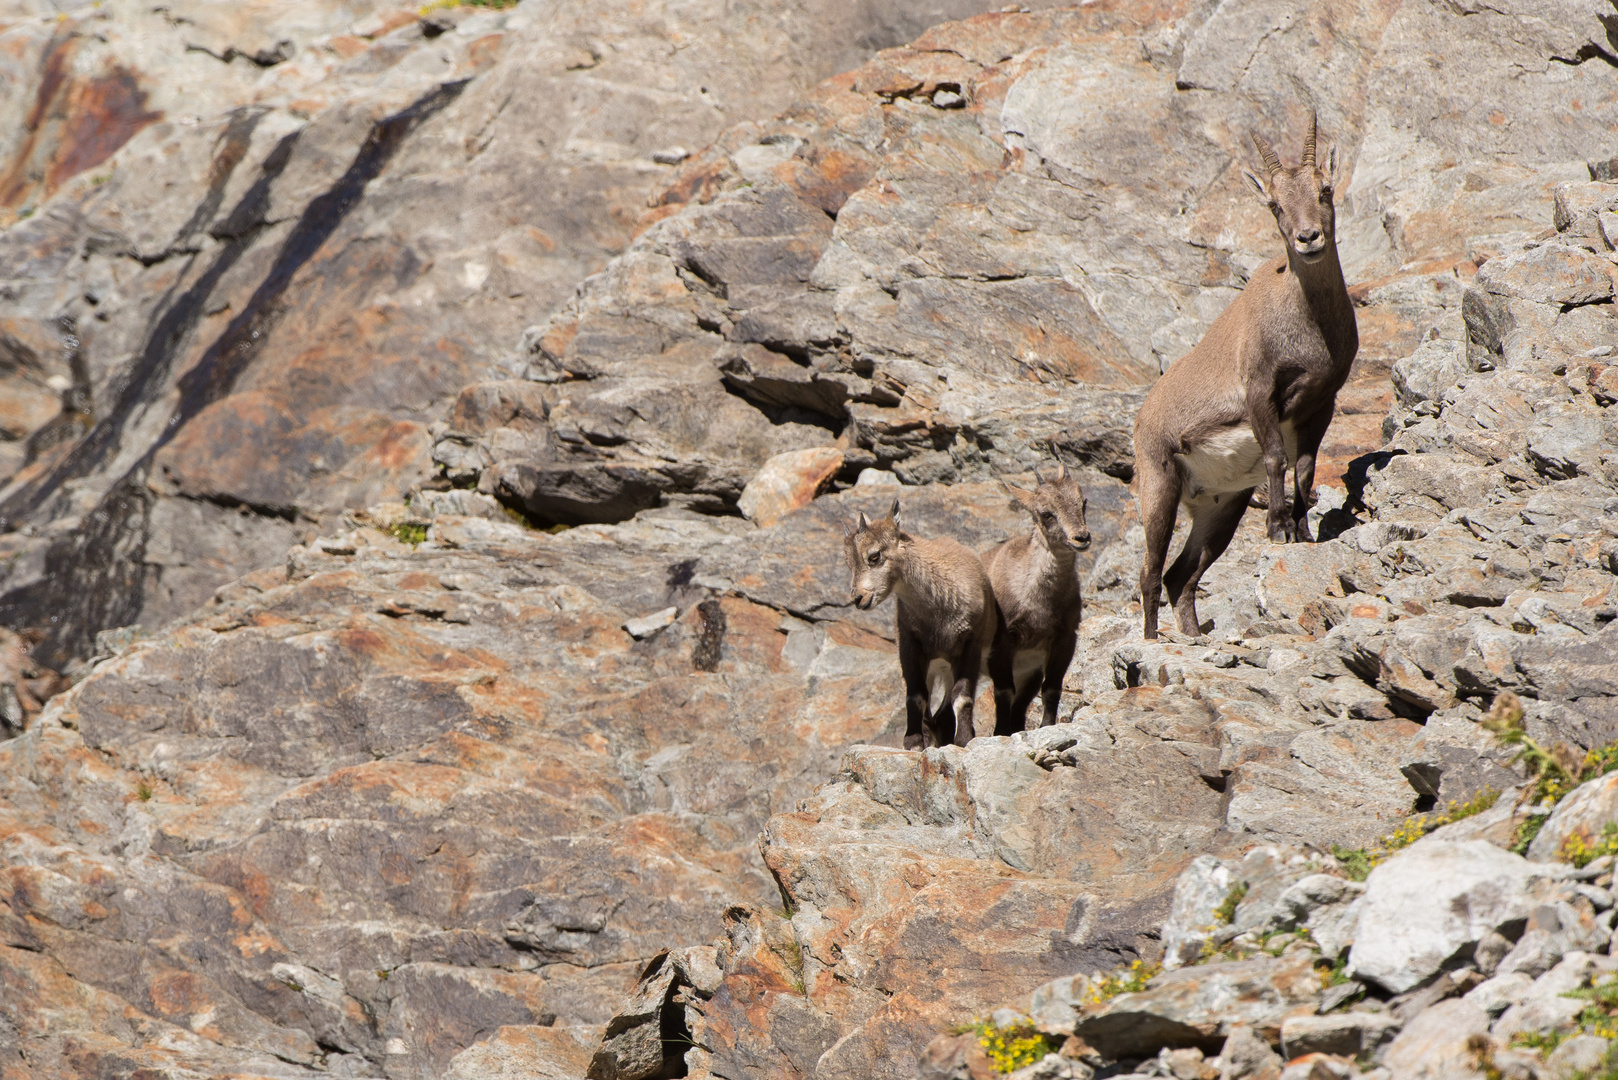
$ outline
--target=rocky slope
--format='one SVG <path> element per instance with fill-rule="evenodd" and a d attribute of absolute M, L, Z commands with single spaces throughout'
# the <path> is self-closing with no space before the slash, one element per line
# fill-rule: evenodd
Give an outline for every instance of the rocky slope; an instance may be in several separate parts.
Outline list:
<path fill-rule="evenodd" d="M 68 410 L 13 482 L 9 612 L 59 615 L 35 662 L 58 662 L 105 628 L 94 667 L 36 716 L 19 694 L 0 766 L 6 1066 L 22 1075 L 658 1076 L 912 1076 L 938 1034 L 1006 1002 L 1030 1009 L 1084 996 L 1073 978 L 1153 956 L 1206 924 L 1207 884 L 1242 879 L 1256 843 L 1332 874 L 1326 848 L 1374 843 L 1413 811 L 1521 782 L 1479 718 L 1501 689 L 1522 694 L 1532 738 L 1594 748 L 1618 740 L 1613 586 L 1618 567 L 1618 430 L 1611 419 L 1617 193 L 1606 160 L 1618 151 L 1607 8 L 1591 5 L 1319 7 L 1232 2 L 999 14 L 942 26 L 816 88 L 773 119 L 693 130 L 689 161 L 653 168 L 610 155 L 583 176 L 587 115 L 520 108 L 523 78 L 577 87 L 610 58 L 577 44 L 555 9 L 434 15 L 356 37 L 372 60 L 308 77 L 332 97 L 306 117 L 271 96 L 208 135 L 232 155 L 207 218 L 243 226 L 183 229 L 203 191 L 144 249 L 97 213 L 156 213 L 142 186 L 203 144 L 160 122 L 0 236 L 40 261 L 5 294 L 38 318 L 103 264 L 132 274 L 122 351 L 97 352 L 94 424 Z M 1136 401 L 1274 248 L 1269 219 L 1239 188 L 1245 127 L 1300 130 L 1307 87 L 1346 158 L 1340 224 L 1364 342 L 1321 472 L 1318 546 L 1270 547 L 1253 520 L 1204 582 L 1206 636 L 1140 643 L 1127 435 Z M 995 484 L 1057 456 L 1082 471 L 1098 553 L 1086 562 L 1089 611 L 1060 726 L 916 755 L 893 748 L 900 712 L 888 614 L 847 608 L 840 524 L 900 496 L 910 528 L 985 547 L 1026 526 Z M 542 159 L 603 199 L 617 176 L 643 176 L 608 239 L 571 241 L 497 275 L 492 219 L 568 220 L 565 203 L 521 203 L 528 127 L 478 170 L 477 134 L 566 119 L 575 134 Z M 1228 1046 L 1229 1016 L 1149 1045 L 1090 1044 L 1103 1064 L 1183 1049 L 1262 1063 L 1281 1026 Z M 12 684 L 40 698 L 46 677 L 18 658 Z M 565 283 L 628 244 L 566 300 Z M 391 32 L 400 62 L 376 70 Z M 1233 926 L 1268 926 L 1254 905 Z"/>
<path fill-rule="evenodd" d="M 289 544 L 334 526 L 341 511 L 399 495 L 432 472 L 426 430 L 460 389 L 514 347 L 523 327 L 565 302 L 577 282 L 622 249 L 677 162 L 737 122 L 771 115 L 804 88 L 944 19 L 982 10 L 974 1 L 540 4 L 498 9 L 375 2 L 118 5 L 11 0 L 0 12 L 0 262 L 0 363 L 7 411 L 0 421 L 0 516 L 6 530 L 0 620 L 44 638 L 39 659 L 55 668 L 91 655 L 95 632 L 134 623 L 157 626 L 196 607 L 222 582 L 278 561 Z"/>

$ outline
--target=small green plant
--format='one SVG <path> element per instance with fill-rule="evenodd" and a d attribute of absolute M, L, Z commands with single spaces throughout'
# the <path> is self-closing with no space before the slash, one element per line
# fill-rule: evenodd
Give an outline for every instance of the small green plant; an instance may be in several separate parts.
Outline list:
<path fill-rule="evenodd" d="M 1003 1074 L 1037 1063 L 1057 1049 L 1057 1041 L 1037 1030 L 1031 1020 L 1024 1019 L 1005 1027 L 997 1027 L 991 1020 L 978 1020 L 967 1029 L 977 1035 L 979 1044 L 997 1071 Z"/>
<path fill-rule="evenodd" d="M 1561 997 L 1588 1002 L 1571 1021 L 1571 1027 L 1545 1031 L 1519 1032 L 1511 1037 L 1511 1046 L 1535 1051 L 1547 1056 L 1564 1041 L 1577 1035 L 1589 1035 L 1608 1040 L 1618 1039 L 1618 976 L 1608 975 L 1601 981 L 1563 993 Z M 1577 1074 L 1583 1080 L 1607 1080 L 1618 1077 L 1618 1057 L 1610 1047 L 1604 1064 L 1594 1072 Z"/>
<path fill-rule="evenodd" d="M 1239 881 L 1228 891 L 1221 904 L 1214 910 L 1214 917 L 1218 923 L 1227 925 L 1233 922 L 1238 905 L 1248 892 L 1249 886 L 1246 881 Z"/>
<path fill-rule="evenodd" d="M 1528 736 L 1523 724 L 1524 709 L 1518 696 L 1506 690 L 1498 695 L 1482 723 L 1502 745 L 1519 747 L 1514 764 L 1520 763 L 1535 782 L 1530 795 L 1537 802 L 1553 805 L 1574 788 L 1588 781 L 1618 769 L 1618 742 L 1586 751 L 1582 756 L 1561 742 L 1548 750 Z"/>
<path fill-rule="evenodd" d="M 396 539 L 412 546 L 419 545 L 427 539 L 427 526 L 423 524 L 406 522 L 401 522 L 388 527 L 386 531 Z"/>
<path fill-rule="evenodd" d="M 1323 990 L 1331 987 L 1345 984 L 1351 980 L 1346 974 L 1347 958 L 1346 953 L 1333 961 L 1329 961 L 1322 959 L 1316 962 L 1316 969 L 1321 980 L 1321 986 Z"/>
<path fill-rule="evenodd" d="M 1518 1032 L 1511 1036 L 1510 1044 L 1514 1047 L 1532 1050 L 1546 1056 L 1555 1050 L 1558 1045 L 1568 1037 L 1568 1033 L 1551 1031 L 1549 1032 Z"/>
<path fill-rule="evenodd" d="M 143 802 L 147 802 L 153 797 L 154 791 L 150 784 L 144 778 L 136 782 L 135 793 L 137 799 Z"/>
<path fill-rule="evenodd" d="M 1597 858 L 1609 855 L 1618 855 L 1618 823 L 1608 822 L 1603 827 L 1601 835 L 1592 841 L 1581 833 L 1573 833 L 1564 840 L 1558 853 L 1559 858 L 1582 869 Z"/>
<path fill-rule="evenodd" d="M 1137 960 L 1128 968 L 1101 975 L 1091 981 L 1086 997 L 1086 1002 L 1091 1005 L 1098 1005 L 1120 994 L 1143 991 L 1151 979 L 1162 972 L 1162 963 Z"/>
<path fill-rule="evenodd" d="M 1374 847 L 1350 849 L 1335 845 L 1330 849 L 1345 874 L 1352 881 L 1364 881 L 1372 869 L 1398 851 L 1407 847 L 1436 829 L 1479 814 L 1493 807 L 1501 794 L 1495 788 L 1484 788 L 1464 802 L 1452 800 L 1444 810 L 1409 817 L 1392 832 L 1380 838 Z"/>
<path fill-rule="evenodd" d="M 1337 845 L 1332 845 L 1331 852 L 1338 862 L 1345 876 L 1352 881 L 1363 882 L 1375 864 L 1370 854 L 1365 848 L 1347 849 Z"/>
<path fill-rule="evenodd" d="M 1563 997 L 1585 1000 L 1589 1003 L 1574 1020 L 1579 1032 L 1610 1040 L 1618 1038 L 1618 976 L 1608 976 L 1604 981 L 1564 993 Z"/>
<path fill-rule="evenodd" d="M 515 6 L 520 0 L 432 0 L 434 1 L 419 7 L 419 15 L 425 16 L 436 10 L 449 9 L 462 6 L 496 9 L 502 9 Z"/>
<path fill-rule="evenodd" d="M 1513 839 L 1510 849 L 1514 854 L 1525 856 L 1529 848 L 1548 819 L 1549 814 L 1539 814 L 1528 817 L 1518 824 L 1513 834 Z"/>

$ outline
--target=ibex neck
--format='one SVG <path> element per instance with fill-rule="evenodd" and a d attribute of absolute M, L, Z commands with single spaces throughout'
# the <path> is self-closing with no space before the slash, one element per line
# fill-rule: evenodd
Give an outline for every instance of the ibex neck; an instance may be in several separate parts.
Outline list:
<path fill-rule="evenodd" d="M 1287 254 L 1290 273 L 1294 275 L 1315 322 L 1320 326 L 1332 348 L 1334 355 L 1342 352 L 1351 360 L 1357 348 L 1357 329 L 1352 307 L 1336 246 L 1335 242 L 1329 245 L 1323 258 L 1313 264 L 1305 263 L 1289 246 Z"/>
<path fill-rule="evenodd" d="M 1346 285 L 1336 246 L 1334 242 L 1327 247 L 1325 256 L 1314 263 L 1306 263 L 1289 245 L 1287 252 L 1289 270 L 1296 278 L 1302 290 L 1313 308 L 1320 312 L 1322 303 L 1331 308 L 1349 305 Z"/>
<path fill-rule="evenodd" d="M 897 564 L 899 578 L 894 587 L 895 594 L 909 607 L 925 611 L 935 611 L 954 602 L 954 593 L 958 591 L 943 569 L 913 550 L 901 549 L 900 558 Z"/>
<path fill-rule="evenodd" d="M 1029 544 L 1032 555 L 1031 562 L 1039 576 L 1048 581 L 1062 581 L 1073 576 L 1075 571 L 1075 554 L 1072 549 L 1064 544 L 1057 549 L 1041 543 L 1034 537 L 1030 535 Z"/>

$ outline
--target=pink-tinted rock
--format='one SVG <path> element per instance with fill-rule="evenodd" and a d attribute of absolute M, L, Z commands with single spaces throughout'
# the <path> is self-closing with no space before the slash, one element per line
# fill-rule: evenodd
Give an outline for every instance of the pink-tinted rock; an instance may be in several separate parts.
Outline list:
<path fill-rule="evenodd" d="M 812 501 L 827 481 L 841 469 L 844 461 L 842 452 L 834 447 L 816 447 L 771 457 L 747 484 L 738 500 L 738 507 L 744 515 L 762 527 L 773 525 L 785 514 Z"/>

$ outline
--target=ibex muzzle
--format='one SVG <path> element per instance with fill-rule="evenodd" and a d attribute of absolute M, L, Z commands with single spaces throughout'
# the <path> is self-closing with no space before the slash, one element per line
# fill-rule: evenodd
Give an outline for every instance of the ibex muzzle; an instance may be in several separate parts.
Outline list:
<path fill-rule="evenodd" d="M 1135 427 L 1136 481 L 1147 545 L 1140 581 L 1144 637 L 1155 639 L 1161 590 L 1165 585 L 1182 633 L 1194 636 L 1201 632 L 1195 609 L 1196 586 L 1207 568 L 1227 549 L 1257 484 L 1268 483 L 1267 533 L 1273 542 L 1311 541 L 1307 522 L 1317 452 L 1335 411 L 1335 396 L 1348 377 L 1358 347 L 1357 324 L 1336 251 L 1333 197 L 1336 151 L 1328 151 L 1323 168 L 1316 162 L 1316 123 L 1312 115 L 1298 166 L 1285 166 L 1265 139 L 1254 132 L 1253 140 L 1265 165 L 1266 177 L 1244 174 L 1272 210 L 1286 247 L 1286 256 L 1257 268 L 1242 294 L 1218 318 L 1198 345 L 1170 368 L 1148 394 Z M 1165 575 L 1163 567 L 1179 506 L 1188 507 L 1193 523 L 1184 548 Z M 1287 506 L 1285 475 L 1289 465 L 1294 471 L 1293 497 Z"/>

